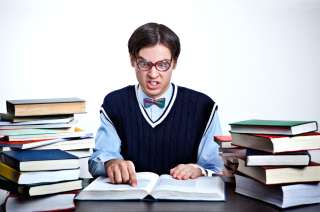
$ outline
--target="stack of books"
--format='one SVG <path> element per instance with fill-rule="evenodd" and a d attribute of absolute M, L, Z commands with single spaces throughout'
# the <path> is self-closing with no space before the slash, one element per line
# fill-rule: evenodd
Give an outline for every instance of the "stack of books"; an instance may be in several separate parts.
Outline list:
<path fill-rule="evenodd" d="M 75 155 L 80 158 L 81 168 L 80 178 L 90 178 L 92 177 L 88 170 L 88 159 L 91 154 L 95 144 L 93 136 L 93 133 L 87 132 L 76 126 L 77 122 L 76 114 L 85 113 L 85 100 L 78 98 L 73 97 L 69 98 L 36 99 L 16 100 L 6 100 L 7 112 L 0 114 L 0 146 L 4 152 L 14 149 L 35 149 L 39 150 L 50 149 L 61 149 Z"/>
<path fill-rule="evenodd" d="M 1 153 L 0 158 L 0 188 L 11 192 L 7 200 L 6 205 L 7 208 L 12 207 L 13 199 L 17 201 L 23 200 L 26 202 L 35 200 L 42 196 L 47 195 L 41 198 L 45 200 L 51 195 L 57 195 L 61 193 L 63 196 L 65 192 L 76 191 L 80 190 L 82 187 L 82 181 L 79 177 L 80 173 L 80 167 L 79 158 L 62 150 L 54 149 L 48 150 L 34 150 L 6 151 Z M 60 207 L 58 204 L 54 207 Z M 37 202 L 43 203 L 41 200 Z M 54 208 L 58 210 L 62 208 Z"/>
<path fill-rule="evenodd" d="M 318 131 L 318 125 L 316 121 L 291 121 L 269 120 L 259 120 L 256 119 L 230 123 L 231 128 L 232 144 L 241 147 L 247 148 L 246 156 L 238 159 L 238 171 L 235 176 L 236 180 L 236 192 L 257 199 L 273 204 L 281 208 L 285 208 L 299 205 L 316 203 L 320 203 L 320 134 Z"/>
<path fill-rule="evenodd" d="M 60 200 L 62 196 L 74 197 L 76 193 L 64 193 L 70 191 L 81 189 L 82 179 L 92 177 L 88 170 L 88 160 L 94 147 L 94 142 L 93 133 L 88 132 L 76 126 L 77 122 L 76 114 L 85 113 L 85 101 L 78 98 L 56 98 L 54 99 L 44 99 L 10 100 L 6 100 L 7 112 L 0 114 L 0 146 L 2 149 L 0 165 L 0 188 L 11 192 L 6 204 L 9 208 L 14 204 L 17 208 L 23 204 L 29 204 L 34 206 L 42 204 L 50 199 L 51 202 Z M 73 204 L 73 197 L 71 202 L 65 204 L 67 210 Z M 60 208 L 51 208 L 55 210 Z"/>
<path fill-rule="evenodd" d="M 215 137 L 214 135 L 214 140 L 219 146 L 219 152 L 224 162 L 225 169 L 224 170 L 224 174 L 223 178 L 225 182 L 232 183 L 234 183 L 234 173 L 237 169 L 238 165 L 238 158 L 240 158 L 244 157 L 246 153 L 246 149 L 239 146 L 236 146 L 232 144 L 232 139 L 231 135 L 216 135 Z"/>

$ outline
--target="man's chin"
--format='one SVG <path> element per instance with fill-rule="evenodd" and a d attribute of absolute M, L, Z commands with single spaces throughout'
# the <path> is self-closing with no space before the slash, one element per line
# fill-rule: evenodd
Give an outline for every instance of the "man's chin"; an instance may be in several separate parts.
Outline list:
<path fill-rule="evenodd" d="M 161 94 L 160 90 L 153 90 L 147 89 L 146 91 L 146 95 L 150 96 L 148 97 L 156 98 L 160 96 Z"/>

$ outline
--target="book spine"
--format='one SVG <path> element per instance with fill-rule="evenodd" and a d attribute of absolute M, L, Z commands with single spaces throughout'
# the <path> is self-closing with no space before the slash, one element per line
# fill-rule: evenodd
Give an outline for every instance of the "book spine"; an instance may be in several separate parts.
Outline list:
<path fill-rule="evenodd" d="M 0 163 L 0 175 L 9 180 L 14 182 L 18 183 L 20 176 L 20 172 L 19 172 L 7 165 L 1 162 Z"/>
<path fill-rule="evenodd" d="M 15 115 L 15 109 L 14 105 L 9 102 L 10 101 L 6 101 L 6 103 L 7 113 L 13 116 Z"/>
<path fill-rule="evenodd" d="M 20 169 L 20 162 L 17 160 L 11 157 L 10 157 L 4 153 L 2 154 L 1 155 L 1 161 L 5 164 L 13 168 L 18 171 L 22 171 Z"/>

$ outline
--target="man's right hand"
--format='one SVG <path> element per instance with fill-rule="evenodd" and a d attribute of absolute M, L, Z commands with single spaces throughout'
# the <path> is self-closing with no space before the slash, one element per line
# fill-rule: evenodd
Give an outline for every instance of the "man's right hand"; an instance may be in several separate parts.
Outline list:
<path fill-rule="evenodd" d="M 111 183 L 117 184 L 121 184 L 125 183 L 130 185 L 135 186 L 137 185 L 137 181 L 136 176 L 135 167 L 132 161 L 120 159 L 111 159 L 105 163 L 105 169 L 107 174 L 110 179 Z"/>

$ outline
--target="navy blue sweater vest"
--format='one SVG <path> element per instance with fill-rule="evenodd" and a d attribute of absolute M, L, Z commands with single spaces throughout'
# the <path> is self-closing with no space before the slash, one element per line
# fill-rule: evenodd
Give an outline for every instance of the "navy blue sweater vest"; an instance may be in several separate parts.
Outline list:
<path fill-rule="evenodd" d="M 136 171 L 151 171 L 160 174 L 165 174 L 169 173 L 170 169 L 179 164 L 186 163 L 197 163 L 197 154 L 199 145 L 215 103 L 211 98 L 201 93 L 182 87 L 174 88 L 178 89 L 176 98 L 168 114 L 163 121 L 153 128 L 145 119 L 139 107 L 134 86 L 129 86 L 108 94 L 105 98 L 102 106 L 113 124 L 121 140 L 121 155 L 127 160 L 131 160 L 135 165 Z"/>

